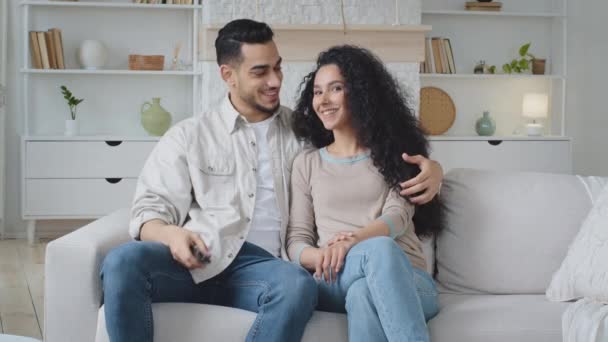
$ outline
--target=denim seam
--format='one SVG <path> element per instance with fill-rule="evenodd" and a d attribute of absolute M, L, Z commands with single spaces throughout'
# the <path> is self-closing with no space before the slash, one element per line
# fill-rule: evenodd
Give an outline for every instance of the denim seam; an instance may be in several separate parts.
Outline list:
<path fill-rule="evenodd" d="M 269 295 L 270 287 L 267 282 L 259 281 L 244 281 L 240 282 L 233 282 L 223 286 L 232 288 L 239 287 L 264 287 L 264 294 L 262 297 L 262 305 L 267 303 L 267 299 Z M 258 310 L 255 320 L 250 330 L 250 341 L 254 342 L 260 327 L 264 314 L 264 310 Z"/>
<path fill-rule="evenodd" d="M 153 325 L 152 302 L 152 297 L 153 289 L 152 282 L 150 277 L 146 277 L 146 289 L 148 292 L 148 296 L 145 297 L 147 302 L 145 306 L 145 317 L 147 329 L 146 333 L 148 334 L 148 340 L 153 340 Z"/>

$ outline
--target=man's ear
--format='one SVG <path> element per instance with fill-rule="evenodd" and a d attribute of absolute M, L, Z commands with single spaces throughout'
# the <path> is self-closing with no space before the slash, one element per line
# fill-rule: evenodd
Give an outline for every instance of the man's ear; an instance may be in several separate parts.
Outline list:
<path fill-rule="evenodd" d="M 231 66 L 226 64 L 222 64 L 220 67 L 220 73 L 222 78 L 229 86 L 230 87 L 234 87 L 236 83 L 235 79 L 236 77 L 236 70 Z"/>

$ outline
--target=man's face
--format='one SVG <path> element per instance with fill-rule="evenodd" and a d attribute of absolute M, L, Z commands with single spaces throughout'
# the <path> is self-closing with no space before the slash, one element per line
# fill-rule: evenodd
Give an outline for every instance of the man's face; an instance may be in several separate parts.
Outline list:
<path fill-rule="evenodd" d="M 243 44 L 241 48 L 242 62 L 233 69 L 231 92 L 231 96 L 235 96 L 239 98 L 242 105 L 249 107 L 249 109 L 269 114 L 274 113 L 278 108 L 280 104 L 279 93 L 283 76 L 281 68 L 281 60 L 275 42 L 271 41 L 263 44 Z"/>

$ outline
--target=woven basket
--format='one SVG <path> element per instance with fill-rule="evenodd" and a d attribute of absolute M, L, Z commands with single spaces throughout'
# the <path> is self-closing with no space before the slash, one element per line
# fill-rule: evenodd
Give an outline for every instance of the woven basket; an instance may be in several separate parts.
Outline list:
<path fill-rule="evenodd" d="M 164 55 L 138 55 L 130 54 L 129 57 L 129 70 L 164 70 Z"/>
<path fill-rule="evenodd" d="M 446 92 L 439 88 L 433 87 L 423 87 L 420 91 L 420 115 L 419 119 L 421 128 L 429 135 L 439 135 L 445 133 L 453 124 L 455 120 L 456 111 L 454 103 L 451 98 Z"/>

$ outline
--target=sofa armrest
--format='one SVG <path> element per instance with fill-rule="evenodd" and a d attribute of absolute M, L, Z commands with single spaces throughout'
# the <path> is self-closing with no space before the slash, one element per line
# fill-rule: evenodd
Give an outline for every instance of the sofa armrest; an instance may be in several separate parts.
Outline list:
<path fill-rule="evenodd" d="M 97 323 L 97 318 L 102 299 L 102 288 L 99 274 L 102 261 L 110 249 L 131 239 L 128 233 L 129 209 L 122 209 L 95 221 L 75 231 L 49 243 L 46 250 L 45 272 L 44 341 L 49 342 L 73 342 L 94 341 Z"/>

